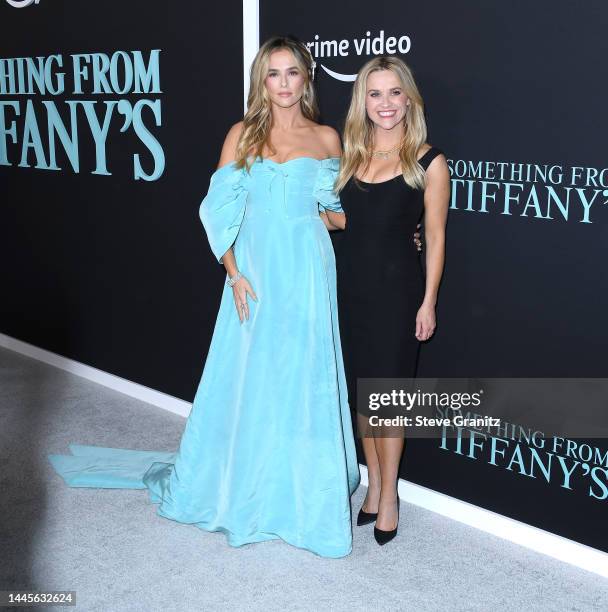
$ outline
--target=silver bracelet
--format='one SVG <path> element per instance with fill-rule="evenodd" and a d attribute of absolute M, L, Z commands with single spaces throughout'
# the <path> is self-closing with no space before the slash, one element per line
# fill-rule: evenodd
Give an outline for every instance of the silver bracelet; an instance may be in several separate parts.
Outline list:
<path fill-rule="evenodd" d="M 242 279 L 242 275 L 239 270 L 233 277 L 229 277 L 226 283 L 229 287 L 232 287 L 241 277 Z"/>

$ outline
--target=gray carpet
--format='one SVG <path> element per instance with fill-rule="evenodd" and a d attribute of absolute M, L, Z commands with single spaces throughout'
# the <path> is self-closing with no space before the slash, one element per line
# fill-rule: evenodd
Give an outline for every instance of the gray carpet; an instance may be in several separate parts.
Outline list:
<path fill-rule="evenodd" d="M 46 460 L 47 453 L 69 453 L 68 443 L 174 451 L 180 439 L 185 419 L 76 376 L 0 348 L 0 425 L 1 461 L 0 589 L 76 590 L 79 610 L 93 611 L 290 610 L 335 610 L 490 611 L 608 611 L 608 580 L 403 502 L 398 537 L 382 549 L 373 540 L 373 525 L 354 527 L 354 549 L 350 557 L 334 560 L 321 558 L 276 540 L 232 549 L 222 533 L 210 533 L 157 516 L 145 490 L 105 490 L 68 488 Z M 355 513 L 359 508 L 366 490 L 361 486 L 352 500 Z M 67 611 L 74 608 L 47 608 Z"/>

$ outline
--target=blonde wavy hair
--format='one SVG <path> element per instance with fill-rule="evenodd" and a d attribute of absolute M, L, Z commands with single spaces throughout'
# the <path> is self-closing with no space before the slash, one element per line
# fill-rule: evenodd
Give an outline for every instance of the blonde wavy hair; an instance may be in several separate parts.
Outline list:
<path fill-rule="evenodd" d="M 399 153 L 403 177 L 406 183 L 413 188 L 425 189 L 425 172 L 416 159 L 419 149 L 426 142 L 427 130 L 424 114 L 424 104 L 410 68 L 400 58 L 381 56 L 368 61 L 359 71 L 355 80 L 350 104 L 345 123 L 343 152 L 340 171 L 335 186 L 336 191 L 341 191 L 358 169 L 363 168 L 364 174 L 369 167 L 373 147 L 374 125 L 367 115 L 366 109 L 367 79 L 373 71 L 392 70 L 400 80 L 404 92 L 410 100 L 404 119 L 405 127 L 404 137 Z"/>
<path fill-rule="evenodd" d="M 271 152 L 275 152 L 269 139 L 272 122 L 272 115 L 270 99 L 265 84 L 270 56 L 273 52 L 283 49 L 291 51 L 295 59 L 296 64 L 304 76 L 305 80 L 304 88 L 300 103 L 303 115 L 310 120 L 317 121 L 319 113 L 316 95 L 312 79 L 312 56 L 306 46 L 294 37 L 288 36 L 275 36 L 266 41 L 260 48 L 257 53 L 250 69 L 250 86 L 248 96 L 247 109 L 243 121 L 243 127 L 237 146 L 235 156 L 235 163 L 237 168 L 245 167 L 249 170 L 254 159 L 262 156 L 263 148 L 268 147 Z"/>

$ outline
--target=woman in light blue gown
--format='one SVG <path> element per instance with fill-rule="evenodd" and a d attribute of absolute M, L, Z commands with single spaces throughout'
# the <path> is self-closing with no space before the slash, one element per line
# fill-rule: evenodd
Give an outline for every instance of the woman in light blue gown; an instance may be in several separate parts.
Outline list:
<path fill-rule="evenodd" d="M 233 547 L 277 538 L 325 557 L 342 557 L 352 552 L 351 497 L 360 481 L 338 328 L 335 260 L 324 209 L 341 212 L 340 201 L 333 188 L 339 166 L 339 138 L 331 128 L 314 123 L 316 105 L 311 81 L 314 65 L 306 47 L 290 38 L 273 38 L 260 48 L 252 67 L 248 111 L 243 121 L 231 128 L 207 194 L 200 207 L 200 215 L 214 256 L 225 265 L 228 276 L 203 374 L 177 452 L 144 451 L 70 444 L 72 455 L 49 455 L 50 462 L 68 485 L 75 487 L 147 488 L 160 516 L 208 530 L 224 532 Z"/>

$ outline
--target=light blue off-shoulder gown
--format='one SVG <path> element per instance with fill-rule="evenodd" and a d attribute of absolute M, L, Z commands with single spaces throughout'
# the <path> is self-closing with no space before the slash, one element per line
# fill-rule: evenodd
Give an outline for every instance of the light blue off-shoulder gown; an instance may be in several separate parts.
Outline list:
<path fill-rule="evenodd" d="M 329 235 L 318 209 L 342 210 L 333 188 L 339 165 L 338 158 L 299 157 L 283 163 L 258 158 L 248 171 L 229 164 L 215 171 L 199 212 L 212 250 L 218 261 L 232 245 L 239 270 L 248 278 L 259 300 L 249 300 L 250 318 L 241 324 L 235 308 L 232 289 L 225 285 L 208 356 L 178 450 L 174 453 L 70 444 L 71 455 L 48 455 L 53 467 L 71 487 L 147 488 L 159 515 L 209 531 L 224 531 L 230 545 L 236 546 L 278 538 L 325 557 L 341 557 L 351 553 L 352 541 L 350 497 L 360 481 L 338 329 L 335 260 Z"/>

